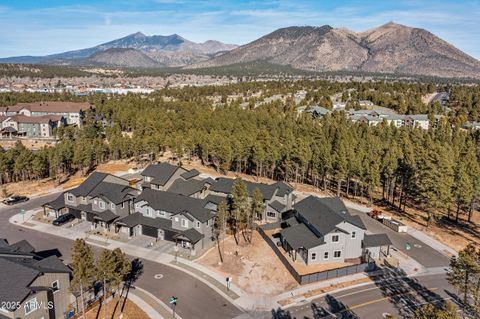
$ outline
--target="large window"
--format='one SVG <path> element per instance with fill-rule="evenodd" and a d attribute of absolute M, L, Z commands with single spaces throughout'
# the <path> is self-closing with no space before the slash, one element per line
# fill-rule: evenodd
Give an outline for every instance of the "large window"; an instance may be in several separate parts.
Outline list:
<path fill-rule="evenodd" d="M 327 251 L 325 252 L 324 253 L 324 259 L 329 259 L 329 252 Z"/>
<path fill-rule="evenodd" d="M 274 212 L 267 212 L 267 217 L 270 217 L 275 218 L 276 217 L 276 213 Z"/>
<path fill-rule="evenodd" d="M 334 251 L 334 258 L 339 259 L 337 258 L 341 258 L 341 251 Z"/>
<path fill-rule="evenodd" d="M 25 303 L 24 307 L 25 311 L 25 315 L 27 315 L 31 313 L 37 309 L 37 298 L 33 298 L 31 299 Z"/>
<path fill-rule="evenodd" d="M 99 206 L 101 209 L 105 209 L 105 202 L 104 202 L 100 200 L 99 201 Z"/>
<path fill-rule="evenodd" d="M 339 236 L 337 235 L 333 235 L 332 238 L 332 242 L 339 242 Z"/>
<path fill-rule="evenodd" d="M 57 280 L 53 282 L 52 283 L 52 289 L 53 293 L 55 293 L 60 290 L 59 283 L 59 281 Z"/>

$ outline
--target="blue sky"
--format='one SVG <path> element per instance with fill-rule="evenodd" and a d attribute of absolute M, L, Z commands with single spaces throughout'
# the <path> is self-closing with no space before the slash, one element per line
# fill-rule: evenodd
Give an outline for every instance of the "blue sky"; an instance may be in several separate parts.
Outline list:
<path fill-rule="evenodd" d="M 92 1 L 0 0 L 0 57 L 22 55 L 42 55 L 89 47 L 139 31 L 148 35 L 157 34 L 166 35 L 176 33 L 190 40 L 198 42 L 213 39 L 228 43 L 245 44 L 278 28 L 296 25 L 313 25 L 318 26 L 328 24 L 334 27 L 345 27 L 358 32 L 384 24 L 391 21 L 428 30 L 453 44 L 460 49 L 480 60 L 480 0 L 458 0 L 454 1 L 442 0 L 379 0 L 373 1 L 351 0 L 290 0 L 222 0 L 102 0 Z"/>

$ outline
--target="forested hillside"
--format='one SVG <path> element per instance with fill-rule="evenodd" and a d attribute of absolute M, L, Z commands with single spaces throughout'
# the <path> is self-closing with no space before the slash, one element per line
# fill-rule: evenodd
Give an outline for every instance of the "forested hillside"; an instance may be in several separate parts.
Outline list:
<path fill-rule="evenodd" d="M 340 112 L 319 121 L 297 112 L 292 97 L 253 108 L 240 108 L 240 102 L 250 101 L 250 107 L 258 99 L 280 93 L 288 95 L 302 89 L 307 92 L 302 104 L 313 104 L 330 99 L 331 95 L 343 92 L 344 97 L 370 99 L 380 105 L 393 108 L 402 113 L 431 112 L 439 106 L 425 105 L 421 102 L 421 96 L 439 89 L 431 85 L 392 83 L 341 83 L 298 81 L 290 82 L 247 83 L 214 87 L 168 89 L 146 96 L 135 95 L 108 97 L 100 94 L 89 97 L 97 107 L 97 115 L 104 116 L 112 126 L 103 129 L 89 117 L 83 130 L 71 127 L 57 130 L 62 141 L 55 147 L 33 152 L 19 145 L 12 149 L 0 151 L 0 169 L 2 182 L 7 182 L 73 173 L 78 170 L 87 171 L 97 164 L 110 159 L 128 158 L 170 150 L 179 158 L 200 158 L 205 165 L 212 166 L 221 171 L 229 170 L 281 180 L 309 183 L 322 188 L 328 188 L 349 196 L 364 196 L 370 200 L 374 192 L 383 193 L 384 198 L 403 209 L 406 203 L 414 203 L 433 217 L 440 212 L 471 213 L 480 195 L 480 134 L 461 130 L 459 124 L 462 120 L 478 115 L 478 88 L 466 87 L 449 88 L 457 108 L 450 117 L 444 118 L 437 127 L 428 131 L 415 128 L 396 128 L 382 124 L 375 127 L 352 123 Z M 30 100 L 73 99 L 72 96 L 21 95 L 3 94 L 0 99 L 1 105 Z"/>

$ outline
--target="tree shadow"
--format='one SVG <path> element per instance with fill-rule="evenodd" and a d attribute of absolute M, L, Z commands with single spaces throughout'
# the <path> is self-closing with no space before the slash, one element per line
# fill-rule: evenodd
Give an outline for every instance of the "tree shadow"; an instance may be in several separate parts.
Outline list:
<path fill-rule="evenodd" d="M 125 276 L 124 280 L 124 284 L 120 296 L 124 296 L 125 297 L 122 304 L 121 312 L 123 313 L 126 303 L 130 289 L 134 284 L 142 275 L 144 271 L 144 267 L 143 264 L 140 259 L 137 258 L 132 260 L 131 265 L 131 269 L 129 273 Z M 125 291 L 125 295 L 123 294 Z"/>
<path fill-rule="evenodd" d="M 329 294 L 325 295 L 325 300 L 328 306 L 328 311 L 336 316 L 336 318 L 341 319 L 359 319 L 359 316 L 357 315 L 350 309 L 344 304 L 333 296 Z M 323 318 L 321 317 L 313 317 L 316 318 Z"/>
<path fill-rule="evenodd" d="M 273 319 L 293 319 L 293 318 L 289 312 L 280 308 L 276 309 L 278 310 L 273 309 L 271 310 L 272 318 Z"/>
<path fill-rule="evenodd" d="M 432 304 L 438 307 L 444 307 L 446 302 L 444 298 L 432 290 L 424 286 L 415 278 L 409 278 L 403 270 L 393 267 L 385 267 L 383 275 L 377 275 L 374 281 L 376 285 L 387 299 L 396 309 L 400 317 L 411 317 L 418 308 L 428 303 Z"/>

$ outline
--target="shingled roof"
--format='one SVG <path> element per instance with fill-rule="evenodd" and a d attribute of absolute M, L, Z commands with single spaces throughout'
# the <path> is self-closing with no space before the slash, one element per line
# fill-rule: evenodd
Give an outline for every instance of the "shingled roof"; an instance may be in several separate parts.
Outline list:
<path fill-rule="evenodd" d="M 214 213 L 204 207 L 205 203 L 204 200 L 189 197 L 169 192 L 146 189 L 136 198 L 135 203 L 146 201 L 150 207 L 154 209 L 168 212 L 173 214 L 177 214 L 186 212 L 201 222 L 204 222 L 213 217 Z"/>
<path fill-rule="evenodd" d="M 151 164 L 146 167 L 141 174 L 142 176 L 146 176 L 154 178 L 150 183 L 152 184 L 164 186 L 175 173 L 179 169 L 183 169 L 181 167 L 167 163 L 159 163 L 157 164 Z"/>
<path fill-rule="evenodd" d="M 254 189 L 258 188 L 262 193 L 264 200 L 270 200 L 273 196 L 277 188 L 281 197 L 293 190 L 286 184 L 282 182 L 279 182 L 272 184 L 256 183 L 248 181 L 244 181 L 247 187 L 250 196 L 252 196 Z M 231 194 L 235 180 L 227 178 L 221 177 L 216 179 L 216 182 L 211 186 L 210 190 L 216 192 L 227 194 Z"/>

